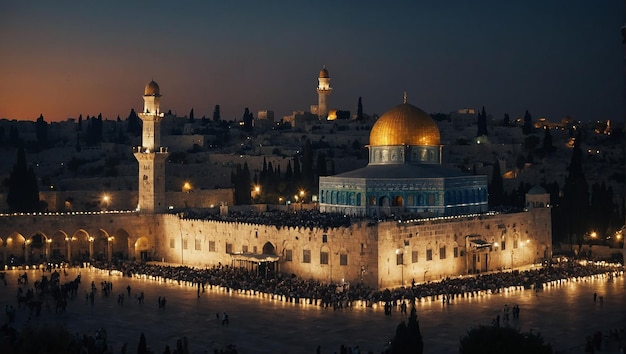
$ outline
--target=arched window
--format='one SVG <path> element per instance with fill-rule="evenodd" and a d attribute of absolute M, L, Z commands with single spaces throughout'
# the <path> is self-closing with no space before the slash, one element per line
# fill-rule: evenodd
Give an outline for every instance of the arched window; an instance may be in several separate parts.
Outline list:
<path fill-rule="evenodd" d="M 361 193 L 357 193 L 356 196 L 356 206 L 361 206 Z"/>
<path fill-rule="evenodd" d="M 393 200 L 393 206 L 397 206 L 401 207 L 405 205 L 404 204 L 403 197 L 401 196 L 395 196 Z"/>

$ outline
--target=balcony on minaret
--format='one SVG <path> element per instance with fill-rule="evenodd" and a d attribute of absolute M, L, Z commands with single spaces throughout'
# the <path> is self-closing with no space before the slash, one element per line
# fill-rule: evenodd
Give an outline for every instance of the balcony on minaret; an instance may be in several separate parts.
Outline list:
<path fill-rule="evenodd" d="M 150 153 L 154 153 L 158 154 L 163 153 L 168 153 L 168 147 L 160 147 L 157 149 L 151 149 L 146 147 L 140 146 L 135 146 L 137 147 L 133 147 L 133 153 L 146 153 L 146 154 Z"/>

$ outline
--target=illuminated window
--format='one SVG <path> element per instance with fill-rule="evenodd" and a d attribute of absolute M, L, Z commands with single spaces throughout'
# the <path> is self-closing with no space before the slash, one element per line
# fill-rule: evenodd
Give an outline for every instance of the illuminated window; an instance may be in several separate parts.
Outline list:
<path fill-rule="evenodd" d="M 427 261 L 431 261 L 432 259 L 432 249 L 427 249 L 426 252 L 426 259 Z"/>
<path fill-rule="evenodd" d="M 417 250 L 413 250 L 411 254 L 412 258 L 412 263 L 417 263 L 418 261 L 418 252 Z"/>
<path fill-rule="evenodd" d="M 396 254 L 396 263 L 397 265 L 401 265 L 405 263 L 404 262 L 403 258 L 404 254 L 403 253 L 400 253 Z"/>
<path fill-rule="evenodd" d="M 233 247 L 232 243 L 226 243 L 226 253 L 230 254 L 232 253 L 232 249 Z"/>
<path fill-rule="evenodd" d="M 286 251 L 285 249 L 285 261 L 287 261 L 291 262 L 292 260 L 292 251 L 291 249 L 287 249 Z"/>
<path fill-rule="evenodd" d="M 311 251 L 309 250 L 303 250 L 303 257 L 302 262 L 305 263 L 311 263 Z"/>
<path fill-rule="evenodd" d="M 440 259 L 445 259 L 446 257 L 446 250 L 445 246 L 443 247 L 441 247 L 439 251 Z"/>
<path fill-rule="evenodd" d="M 209 252 L 216 252 L 215 245 L 215 241 L 209 241 Z"/>
<path fill-rule="evenodd" d="M 324 251 L 320 252 L 320 264 L 328 264 L 329 262 L 329 256 L 328 252 L 322 252 Z"/>

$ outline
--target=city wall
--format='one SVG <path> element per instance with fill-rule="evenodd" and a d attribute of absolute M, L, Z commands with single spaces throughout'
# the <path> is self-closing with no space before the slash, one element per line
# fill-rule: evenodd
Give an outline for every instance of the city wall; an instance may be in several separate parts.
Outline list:
<path fill-rule="evenodd" d="M 545 257 L 552 257 L 550 208 L 540 208 L 527 212 L 463 217 L 437 218 L 432 221 L 404 222 L 385 222 L 379 224 L 379 256 L 378 260 L 379 288 L 403 285 L 410 285 L 412 281 L 419 283 L 460 275 L 474 274 L 526 266 L 540 261 Z M 486 242 L 483 246 L 471 241 Z"/>

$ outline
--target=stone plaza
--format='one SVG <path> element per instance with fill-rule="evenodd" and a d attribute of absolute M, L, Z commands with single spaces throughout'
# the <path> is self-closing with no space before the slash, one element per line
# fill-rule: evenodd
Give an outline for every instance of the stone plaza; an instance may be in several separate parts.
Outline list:
<path fill-rule="evenodd" d="M 366 307 L 339 310 L 325 309 L 314 305 L 290 303 L 271 299 L 267 297 L 226 292 L 222 289 L 208 287 L 198 296 L 197 288 L 185 284 L 134 277 L 130 278 L 91 268 L 71 268 L 66 277 L 61 270 L 61 283 L 72 280 L 81 273 L 81 281 L 77 298 L 70 300 L 66 311 L 58 314 L 54 312 L 54 304 L 44 304 L 41 315 L 29 317 L 28 310 L 17 308 L 15 327 L 20 329 L 29 322 L 33 324 L 46 323 L 63 326 L 73 333 L 93 335 L 102 327 L 107 330 L 107 342 L 112 353 L 120 353 L 123 345 L 127 342 L 127 353 L 135 353 L 141 333 L 145 334 L 148 347 L 155 353 L 162 353 L 167 344 L 173 350 L 179 337 L 187 337 L 191 353 L 211 353 L 216 349 L 225 349 L 228 344 L 235 344 L 239 353 L 314 353 L 319 344 L 322 353 L 337 353 L 342 344 L 351 347 L 359 346 L 361 353 L 381 353 L 392 337 L 399 322 L 407 318 L 394 308 L 392 316 L 384 316 L 382 306 Z M 524 331 L 540 332 L 557 353 L 580 353 L 584 352 L 585 338 L 598 331 L 623 329 L 626 322 L 626 286 L 623 274 L 616 277 L 599 276 L 569 281 L 549 286 L 542 290 L 516 290 L 499 294 L 455 299 L 445 306 L 440 300 L 422 299 L 416 306 L 426 353 L 457 353 L 460 339 L 471 327 L 481 324 L 490 324 L 507 303 L 510 307 L 516 304 L 520 306 L 520 318 L 501 324 L 516 327 Z M 11 305 L 17 307 L 17 277 L 27 272 L 30 286 L 43 275 L 41 270 L 8 270 L 6 274 L 7 286 L 0 284 L 0 306 Z M 93 280 L 98 290 L 93 305 L 84 298 Z M 113 282 L 112 294 L 105 298 L 100 290 L 102 281 Z M 116 300 L 119 294 L 125 293 L 129 284 L 132 293 L 120 306 Z M 165 296 L 167 300 L 166 308 L 159 309 L 157 298 Z M 145 295 L 145 303 L 139 304 L 135 297 L 142 291 Z M 229 323 L 222 325 L 221 320 L 225 311 L 229 317 Z M 609 346 L 603 353 L 617 353 L 617 348 Z M 593 301 L 594 292 L 602 297 L 602 303 Z"/>

